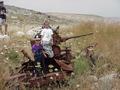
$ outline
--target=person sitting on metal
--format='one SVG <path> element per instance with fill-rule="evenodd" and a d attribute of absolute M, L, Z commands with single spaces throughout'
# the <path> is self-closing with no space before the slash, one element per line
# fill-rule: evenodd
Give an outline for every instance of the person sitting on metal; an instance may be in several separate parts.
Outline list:
<path fill-rule="evenodd" d="M 53 58 L 54 54 L 53 53 L 52 47 L 53 43 L 53 30 L 50 28 L 49 21 L 45 20 L 44 25 L 44 26 L 41 31 L 40 36 L 41 34 L 41 43 L 43 47 L 43 48 L 47 54 L 49 58 Z"/>
<path fill-rule="evenodd" d="M 43 48 L 41 44 L 40 43 L 41 39 L 37 37 L 34 39 L 35 41 L 34 45 L 32 45 L 32 51 L 34 55 L 35 62 L 39 62 L 44 59 Z"/>

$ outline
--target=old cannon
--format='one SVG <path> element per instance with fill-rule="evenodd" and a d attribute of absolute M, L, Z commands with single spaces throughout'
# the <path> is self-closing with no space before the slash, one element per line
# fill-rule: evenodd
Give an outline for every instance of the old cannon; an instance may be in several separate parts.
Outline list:
<path fill-rule="evenodd" d="M 64 60 L 71 61 L 72 58 L 70 58 L 72 55 L 70 55 L 70 51 L 72 50 L 69 48 L 67 47 L 64 50 L 61 50 L 60 45 L 61 43 L 66 42 L 67 40 L 74 39 L 74 38 L 80 38 L 81 37 L 92 35 L 93 33 L 83 34 L 83 35 L 78 35 L 78 36 L 62 37 L 59 35 L 59 33 L 57 33 L 57 31 L 54 31 L 54 34 L 53 34 L 53 52 L 54 52 L 54 57 L 58 59 L 62 59 L 62 57 L 66 57 L 66 58 L 64 58 Z M 62 54 L 63 52 L 65 52 L 65 54 Z M 69 59 L 68 58 L 69 58 Z"/>
<path fill-rule="evenodd" d="M 53 44 L 52 49 L 53 47 L 54 57 L 52 58 L 45 58 L 44 63 L 42 62 L 37 63 L 33 60 L 31 58 L 27 53 L 25 50 L 23 50 L 21 51 L 28 60 L 27 62 L 22 63 L 17 72 L 9 78 L 8 77 L 6 85 L 10 86 L 14 86 L 20 90 L 24 86 L 26 88 L 40 88 L 44 86 L 48 86 L 53 87 L 51 86 L 56 86 L 60 87 L 60 85 L 67 85 L 67 81 L 66 77 L 70 77 L 71 73 L 74 71 L 73 68 L 73 63 L 70 61 L 74 58 L 73 57 L 71 53 L 71 49 L 67 47 L 65 49 L 61 49 L 60 46 L 61 43 L 73 38 L 77 38 L 89 35 L 91 35 L 94 33 L 91 33 L 83 35 L 68 37 L 61 37 L 57 32 L 55 29 L 53 36 Z M 10 83 L 8 83 L 12 81 L 17 81 L 17 86 L 16 84 Z M 47 68 L 46 70 L 44 66 L 46 61 L 47 61 Z M 34 43 L 34 40 L 31 40 L 31 45 L 35 44 Z M 8 89 L 11 90 L 13 89 Z"/>

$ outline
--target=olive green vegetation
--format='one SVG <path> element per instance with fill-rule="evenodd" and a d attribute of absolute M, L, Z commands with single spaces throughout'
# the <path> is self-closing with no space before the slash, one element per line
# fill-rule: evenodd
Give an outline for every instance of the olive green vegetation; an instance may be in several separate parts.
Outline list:
<path fill-rule="evenodd" d="M 11 61 L 9 62 L 15 63 L 19 63 L 20 59 L 20 56 L 17 50 L 16 52 L 14 49 L 10 49 L 12 50 L 8 50 L 10 51 L 5 54 L 5 56 Z"/>
<path fill-rule="evenodd" d="M 88 63 L 86 59 L 87 58 L 85 58 L 78 56 L 75 61 L 74 66 L 75 72 L 78 76 L 78 74 L 82 74 L 89 70 L 89 68 L 90 68 Z"/>

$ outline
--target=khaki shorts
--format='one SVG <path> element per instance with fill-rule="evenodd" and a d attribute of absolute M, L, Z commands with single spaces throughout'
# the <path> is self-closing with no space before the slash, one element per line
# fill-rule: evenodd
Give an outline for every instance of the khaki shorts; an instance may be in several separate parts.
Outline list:
<path fill-rule="evenodd" d="M 4 19 L 0 18 L 0 25 L 6 25 L 6 20 Z"/>

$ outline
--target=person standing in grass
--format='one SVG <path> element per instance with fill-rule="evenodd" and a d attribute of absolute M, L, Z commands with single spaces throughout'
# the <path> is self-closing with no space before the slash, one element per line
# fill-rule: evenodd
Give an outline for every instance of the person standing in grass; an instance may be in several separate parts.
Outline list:
<path fill-rule="evenodd" d="M 3 34 L 7 34 L 7 29 L 6 16 L 6 9 L 4 5 L 4 2 L 2 1 L 0 1 L 0 33 Z M 2 28 L 3 24 L 5 27 L 5 33 L 3 33 Z"/>

